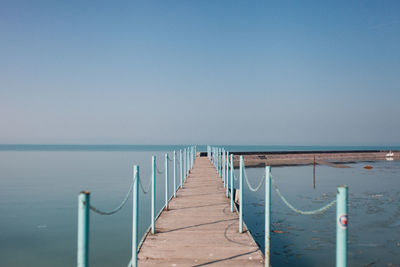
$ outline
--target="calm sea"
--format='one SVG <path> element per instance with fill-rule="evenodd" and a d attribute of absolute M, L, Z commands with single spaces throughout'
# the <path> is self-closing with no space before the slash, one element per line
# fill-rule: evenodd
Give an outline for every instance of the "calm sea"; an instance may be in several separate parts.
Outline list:
<path fill-rule="evenodd" d="M 117 206 L 124 197 L 132 180 L 132 166 L 138 163 L 144 183 L 149 182 L 152 155 L 156 155 L 158 168 L 164 171 L 164 154 L 186 146 L 79 145 L 0 145 L 0 266 L 74 266 L 76 261 L 77 197 L 80 190 L 90 190 L 92 205 L 107 211 Z M 317 189 L 312 188 L 312 166 L 272 168 L 272 172 L 282 193 L 300 208 L 313 209 L 325 204 L 335 197 L 336 185 L 349 184 L 350 214 L 349 232 L 350 236 L 349 259 L 351 266 L 391 266 L 400 265 L 400 166 L 399 162 L 374 162 L 371 171 L 363 169 L 363 163 L 353 164 L 347 169 L 339 169 L 323 166 L 317 166 Z M 335 252 L 335 208 L 323 215 L 315 216 L 296 215 L 284 206 L 276 194 L 272 194 L 272 228 L 283 233 L 272 233 L 272 262 L 274 266 L 334 266 Z M 90 250 L 90 262 L 92 266 L 126 266 L 130 259 L 131 215 L 131 205 L 130 200 L 125 208 L 113 216 L 102 216 L 91 213 Z M 245 192 L 245 221 L 259 244 L 263 248 L 263 213 L 264 193 L 261 189 L 256 193 Z M 357 150 L 400 149 L 399 147 L 343 147 L 225 146 L 232 151 Z M 139 232 L 144 233 L 149 224 L 149 194 L 141 194 Z M 250 181 L 256 184 L 262 175 L 263 169 L 248 169 Z M 164 192 L 163 176 L 159 175 L 157 186 L 158 196 Z M 157 210 L 162 209 L 163 197 L 157 200 Z M 205 150 L 205 146 L 199 146 L 199 150 Z M 171 178 L 170 193 L 173 186 Z"/>

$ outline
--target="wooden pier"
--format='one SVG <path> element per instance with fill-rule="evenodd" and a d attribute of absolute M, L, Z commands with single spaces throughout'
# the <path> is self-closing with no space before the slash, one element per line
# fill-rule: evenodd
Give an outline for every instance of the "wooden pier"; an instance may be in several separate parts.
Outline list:
<path fill-rule="evenodd" d="M 177 192 L 177 197 L 170 200 L 168 212 L 164 210 L 156 222 L 156 235 L 149 232 L 145 238 L 138 255 L 138 266 L 264 266 L 264 256 L 248 231 L 238 233 L 238 216 L 236 212 L 230 213 L 229 200 L 226 196 L 224 187 L 214 167 L 207 157 L 197 157 L 193 168 L 183 188 Z"/>

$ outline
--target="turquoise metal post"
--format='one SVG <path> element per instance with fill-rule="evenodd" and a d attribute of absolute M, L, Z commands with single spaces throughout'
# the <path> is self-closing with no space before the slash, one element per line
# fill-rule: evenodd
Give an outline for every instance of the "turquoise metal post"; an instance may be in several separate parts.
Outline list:
<path fill-rule="evenodd" d="M 186 172 L 185 174 L 186 178 L 188 177 L 190 169 L 189 171 L 189 160 L 188 158 L 189 148 L 186 148 L 185 156 L 186 168 Z"/>
<path fill-rule="evenodd" d="M 264 263 L 265 261 L 265 267 L 270 267 L 270 217 L 271 197 L 271 183 L 270 176 L 271 178 L 270 171 L 270 166 L 266 166 L 265 171 L 265 223 L 265 247 L 264 251 L 265 257 Z"/>
<path fill-rule="evenodd" d="M 183 187 L 183 169 L 182 154 L 182 150 L 180 150 L 180 162 L 179 160 L 180 164 L 180 186 L 182 190 Z"/>
<path fill-rule="evenodd" d="M 215 147 L 212 147 L 212 160 L 214 167 L 216 166 L 215 161 L 216 163 L 215 158 Z"/>
<path fill-rule="evenodd" d="M 151 230 L 152 234 L 155 234 L 155 205 L 156 201 L 155 197 L 156 183 L 156 156 L 152 156 L 152 172 L 151 191 Z"/>
<path fill-rule="evenodd" d="M 219 169 L 219 175 L 221 178 L 222 180 L 222 148 L 220 148 L 219 151 L 219 156 L 218 154 L 219 160 L 219 166 L 218 171 Z"/>
<path fill-rule="evenodd" d="M 233 165 L 233 154 L 231 154 L 230 157 L 230 163 L 231 167 L 230 172 L 230 186 L 231 188 L 230 209 L 232 213 L 234 210 L 234 198 L 233 200 L 234 195 L 234 191 L 233 180 L 234 182 L 233 173 L 234 175 L 233 170 L 234 170 Z"/>
<path fill-rule="evenodd" d="M 243 208 L 244 204 L 243 197 L 243 183 L 244 169 L 243 156 L 240 156 L 240 178 L 239 176 L 240 182 L 240 186 L 239 195 L 240 193 L 239 202 L 239 232 L 242 233 L 243 233 Z"/>
<path fill-rule="evenodd" d="M 223 148 L 222 153 L 222 178 L 224 186 L 225 189 L 226 186 L 225 167 L 226 163 L 225 165 L 225 152 Z"/>
<path fill-rule="evenodd" d="M 134 164 L 133 169 L 133 207 L 132 235 L 132 267 L 137 267 L 137 262 L 138 242 L 138 217 L 139 195 L 139 189 L 138 185 L 139 181 L 139 166 Z"/>
<path fill-rule="evenodd" d="M 190 171 L 190 161 L 189 154 L 190 156 L 189 149 L 190 149 L 188 146 L 187 151 L 187 156 L 186 154 L 187 158 L 187 177 L 189 175 Z"/>
<path fill-rule="evenodd" d="M 173 161 L 174 167 L 173 171 L 174 181 L 174 197 L 176 197 L 176 189 L 177 191 L 176 182 L 176 151 L 174 151 L 173 154 Z"/>
<path fill-rule="evenodd" d="M 81 191 L 78 197 L 78 233 L 77 256 L 77 267 L 87 267 L 89 262 L 89 227 L 90 197 L 90 193 L 87 191 Z"/>
<path fill-rule="evenodd" d="M 214 165 L 217 171 L 218 166 L 217 168 L 217 150 L 214 146 L 214 154 L 213 152 L 214 160 Z"/>
<path fill-rule="evenodd" d="M 220 166 L 220 158 L 221 154 L 220 153 L 221 149 L 219 147 L 217 150 L 217 166 L 219 177 L 221 177 Z"/>
<path fill-rule="evenodd" d="M 229 153 L 227 150 L 226 155 L 223 156 L 226 158 L 226 171 L 225 175 L 226 179 L 226 197 L 229 197 Z"/>
<path fill-rule="evenodd" d="M 218 164 L 219 159 L 218 155 L 219 151 L 219 148 L 216 148 L 216 155 L 215 153 L 216 161 L 216 167 L 215 165 L 218 174 L 219 176 L 219 169 L 218 171 L 219 162 Z"/>
<path fill-rule="evenodd" d="M 168 161 L 168 153 L 166 153 L 165 156 L 165 210 L 168 210 L 169 194 L 169 178 Z"/>
<path fill-rule="evenodd" d="M 336 267 L 347 267 L 347 235 L 348 217 L 347 208 L 348 190 L 347 186 L 339 186 L 337 194 L 337 222 L 336 245 Z"/>
<path fill-rule="evenodd" d="M 184 180 L 186 180 L 186 147 L 183 151 L 183 161 L 184 175 Z"/>
<path fill-rule="evenodd" d="M 193 169 L 195 157 L 195 148 L 193 145 L 192 154 L 192 169 Z"/>
<path fill-rule="evenodd" d="M 191 147 L 188 147 L 188 170 L 191 170 Z"/>

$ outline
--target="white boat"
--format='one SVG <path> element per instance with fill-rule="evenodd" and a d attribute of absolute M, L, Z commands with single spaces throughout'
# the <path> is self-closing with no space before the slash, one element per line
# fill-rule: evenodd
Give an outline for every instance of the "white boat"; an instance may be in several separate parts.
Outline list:
<path fill-rule="evenodd" d="M 390 152 L 386 154 L 386 157 L 393 157 L 394 155 L 394 154 L 390 149 Z"/>

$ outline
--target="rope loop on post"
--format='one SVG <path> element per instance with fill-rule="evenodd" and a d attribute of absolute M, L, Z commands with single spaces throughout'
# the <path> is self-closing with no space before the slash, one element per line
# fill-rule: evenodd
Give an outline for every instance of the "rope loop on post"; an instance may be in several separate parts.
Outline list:
<path fill-rule="evenodd" d="M 126 195 L 122 202 L 114 209 L 110 211 L 103 211 L 91 205 L 90 206 L 90 210 L 91 210 L 96 213 L 102 215 L 112 215 L 116 213 L 122 209 L 125 205 L 126 204 L 133 189 L 133 182 L 132 182 Z"/>
<path fill-rule="evenodd" d="M 157 165 L 156 170 L 158 174 L 163 174 L 164 172 L 165 171 L 161 171 L 157 168 L 159 167 Z"/>
<path fill-rule="evenodd" d="M 265 173 L 263 176 L 261 179 L 261 180 L 258 186 L 255 188 L 252 187 L 248 179 L 246 171 L 246 168 L 244 168 L 244 174 L 246 183 L 249 188 L 252 192 L 255 192 L 259 190 L 263 184 L 265 179 Z"/>
<path fill-rule="evenodd" d="M 147 187 L 147 191 L 144 187 L 142 181 L 142 179 L 139 179 L 139 183 L 142 191 L 145 195 L 146 194 L 150 191 L 152 183 L 152 180 L 150 176 L 150 182 L 148 186 Z"/>
<path fill-rule="evenodd" d="M 293 211 L 300 214 L 305 215 L 310 215 L 321 214 L 325 212 L 334 205 L 336 204 L 336 199 L 332 201 L 326 205 L 318 209 L 314 210 L 307 211 L 301 210 L 296 208 L 286 200 L 286 199 L 281 193 L 276 185 L 272 175 L 271 176 L 272 184 L 274 188 L 278 195 L 284 203 L 289 208 Z"/>

